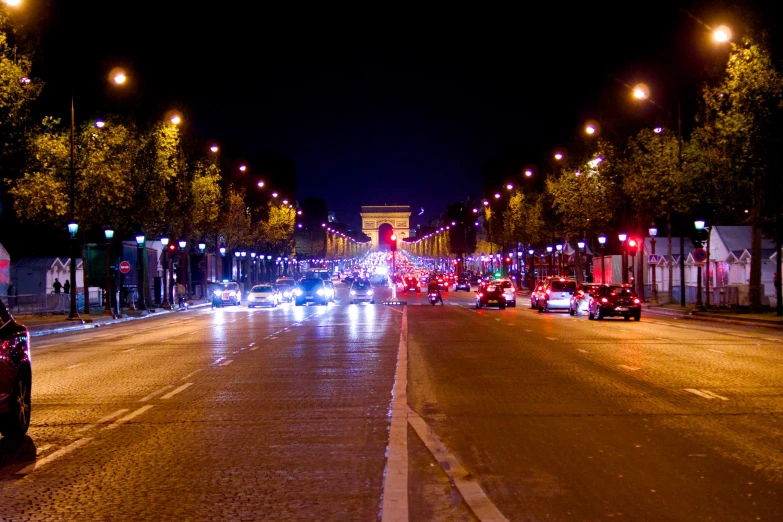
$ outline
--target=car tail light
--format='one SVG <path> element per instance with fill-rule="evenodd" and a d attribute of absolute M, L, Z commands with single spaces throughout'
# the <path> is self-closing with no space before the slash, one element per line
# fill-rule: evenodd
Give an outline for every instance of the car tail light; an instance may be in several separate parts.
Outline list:
<path fill-rule="evenodd" d="M 484 294 L 480 292 L 478 293 L 478 297 L 483 297 Z"/>
<path fill-rule="evenodd" d="M 551 295 L 551 289 L 547 289 L 546 292 L 547 295 Z"/>
<path fill-rule="evenodd" d="M 604 303 L 608 303 L 608 299 L 604 297 L 605 298 L 601 298 L 601 302 Z"/>
<path fill-rule="evenodd" d="M 640 300 L 637 298 L 635 298 L 633 302 L 635 303 L 633 304 L 640 304 Z"/>

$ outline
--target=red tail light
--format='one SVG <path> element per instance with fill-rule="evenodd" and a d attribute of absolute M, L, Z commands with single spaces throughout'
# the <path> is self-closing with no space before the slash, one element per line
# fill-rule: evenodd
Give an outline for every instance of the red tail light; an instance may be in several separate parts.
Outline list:
<path fill-rule="evenodd" d="M 635 303 L 633 304 L 640 304 L 640 300 L 637 298 L 635 298 L 633 302 Z"/>
<path fill-rule="evenodd" d="M 479 292 L 481 293 L 478 293 L 478 297 L 483 297 L 483 293 Z"/>
<path fill-rule="evenodd" d="M 546 292 L 547 295 L 551 295 L 551 289 L 547 289 Z"/>
<path fill-rule="evenodd" d="M 604 303 L 608 303 L 608 299 L 604 297 L 605 298 L 601 298 L 601 302 Z"/>
<path fill-rule="evenodd" d="M 417 287 L 421 287 L 421 283 L 417 283 Z"/>

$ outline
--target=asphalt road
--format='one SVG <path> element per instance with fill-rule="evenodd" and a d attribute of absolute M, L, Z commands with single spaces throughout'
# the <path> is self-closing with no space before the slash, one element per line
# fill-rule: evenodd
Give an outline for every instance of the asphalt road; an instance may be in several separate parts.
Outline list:
<path fill-rule="evenodd" d="M 341 304 L 249 310 L 245 307 L 194 310 L 85 332 L 34 338 L 33 424 L 25 440 L 0 439 L 0 520 L 378 520 L 384 492 L 390 426 L 390 411 L 398 353 L 407 347 L 408 375 L 407 407 L 445 447 L 428 450 L 411 423 L 407 430 L 408 510 L 411 520 L 478 520 L 455 486 L 468 480 L 480 485 L 488 502 L 509 520 L 783 520 L 783 353 L 783 335 L 776 330 L 718 326 L 645 316 L 640 323 L 619 320 L 589 321 L 562 314 L 540 314 L 523 305 L 502 311 L 472 308 L 473 294 L 451 292 L 444 306 L 429 306 L 425 296 L 405 295 L 409 307 Z M 347 289 L 340 287 L 338 302 L 347 299 Z M 454 478 L 458 464 L 468 473 Z"/>

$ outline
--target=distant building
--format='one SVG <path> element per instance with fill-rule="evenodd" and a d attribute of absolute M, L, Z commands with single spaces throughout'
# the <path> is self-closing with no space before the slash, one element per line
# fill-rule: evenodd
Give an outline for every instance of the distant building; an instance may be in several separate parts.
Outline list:
<path fill-rule="evenodd" d="M 0 294 L 7 294 L 7 288 L 11 281 L 10 274 L 10 256 L 6 249 L 0 243 Z"/>
<path fill-rule="evenodd" d="M 22 258 L 12 263 L 12 281 L 15 287 L 17 295 L 32 294 L 49 294 L 53 292 L 53 284 L 56 277 L 62 285 L 70 278 L 70 260 L 52 257 L 44 258 Z M 77 258 L 76 282 L 75 286 L 77 292 L 82 290 L 83 284 L 82 258 Z M 73 280 L 70 285 L 74 285 Z"/>

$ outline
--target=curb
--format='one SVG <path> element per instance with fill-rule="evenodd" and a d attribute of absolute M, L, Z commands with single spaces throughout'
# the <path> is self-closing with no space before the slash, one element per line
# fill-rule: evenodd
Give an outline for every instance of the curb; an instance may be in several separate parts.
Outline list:
<path fill-rule="evenodd" d="M 137 316 L 127 316 L 115 319 L 109 319 L 96 322 L 86 322 L 76 323 L 71 326 L 59 326 L 59 323 L 54 323 L 27 327 L 29 333 L 31 337 L 37 337 L 54 334 L 71 332 L 99 328 L 105 326 L 109 326 L 126 322 L 156 317 L 180 311 L 178 310 L 165 310 L 157 308 L 153 308 L 149 313 Z M 191 305 L 187 310 L 211 306 L 210 302 Z"/>
<path fill-rule="evenodd" d="M 783 329 L 783 324 L 772 321 L 744 319 L 735 318 L 731 319 L 716 317 L 701 316 L 694 314 L 688 314 L 664 312 L 658 310 L 646 309 L 645 312 L 654 315 L 694 321 L 711 322 L 726 324 L 745 326 L 751 326 L 778 329 Z"/>

